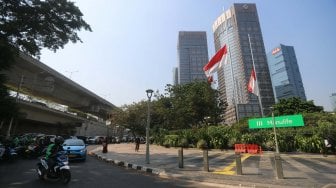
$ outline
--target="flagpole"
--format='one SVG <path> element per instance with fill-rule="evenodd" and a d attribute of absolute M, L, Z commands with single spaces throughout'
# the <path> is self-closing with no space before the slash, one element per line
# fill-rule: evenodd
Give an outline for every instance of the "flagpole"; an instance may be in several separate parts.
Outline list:
<path fill-rule="evenodd" d="M 255 73 L 256 80 L 256 84 L 258 88 L 258 91 L 259 95 L 257 96 L 259 101 L 260 108 L 262 117 L 264 117 L 263 109 L 261 99 L 261 95 L 259 86 L 258 82 L 258 78 L 257 73 L 255 67 L 253 52 L 252 47 L 250 36 L 248 33 L 248 36 L 250 48 L 252 59 L 253 67 L 252 67 Z"/>

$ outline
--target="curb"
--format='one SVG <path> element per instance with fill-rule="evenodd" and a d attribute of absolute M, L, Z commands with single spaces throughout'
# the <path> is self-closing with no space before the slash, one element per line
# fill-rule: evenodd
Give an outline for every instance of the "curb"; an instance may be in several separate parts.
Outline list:
<path fill-rule="evenodd" d="M 94 152 L 89 152 L 89 156 L 90 155 L 97 158 L 99 160 L 106 161 L 104 162 L 109 163 L 118 166 L 122 167 L 136 170 L 141 171 L 152 174 L 157 175 L 161 175 L 159 174 L 166 172 L 162 169 L 158 169 L 145 166 L 129 163 L 125 161 L 121 161 L 108 158 L 104 156 L 98 154 Z"/>
<path fill-rule="evenodd" d="M 128 161 L 122 161 L 109 158 L 102 154 L 101 150 L 91 150 L 88 155 L 95 157 L 99 160 L 105 161 L 105 162 L 128 169 L 131 169 L 151 174 L 156 175 L 161 178 L 170 179 L 179 179 L 183 181 L 192 182 L 196 182 L 199 184 L 212 187 L 220 187 L 231 188 L 235 187 L 250 188 L 267 188 L 271 187 L 278 188 L 293 187 L 291 188 L 302 187 L 304 186 L 296 183 L 292 185 L 290 182 L 286 183 L 279 180 L 273 182 L 273 181 L 269 182 L 257 181 L 245 182 L 240 180 L 227 178 L 224 182 L 223 180 L 213 182 L 211 178 L 207 176 L 203 179 L 197 179 L 186 176 L 182 173 L 177 173 L 171 172 L 161 168 L 160 169 L 148 167 L 144 165 L 139 165 L 127 162 Z M 323 183 L 317 183 L 323 188 L 336 188 L 336 184 L 334 183 L 325 184 Z M 308 186 L 308 183 L 306 187 L 316 187 L 315 183 Z M 113 155 L 108 157 L 114 157 Z M 214 179 L 217 180 L 219 179 Z"/>

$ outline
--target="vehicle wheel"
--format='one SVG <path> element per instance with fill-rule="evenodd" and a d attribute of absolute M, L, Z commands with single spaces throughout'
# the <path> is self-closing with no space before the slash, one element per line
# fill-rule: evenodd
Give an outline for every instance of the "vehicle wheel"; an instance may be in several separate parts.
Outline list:
<path fill-rule="evenodd" d="M 17 160 L 18 156 L 16 155 L 12 155 L 10 158 L 10 162 L 13 162 Z"/>
<path fill-rule="evenodd" d="M 69 170 L 65 169 L 64 169 L 62 170 L 61 171 L 61 180 L 63 184 L 65 184 L 69 183 L 69 182 L 71 179 L 71 174 Z"/>
<path fill-rule="evenodd" d="M 37 172 L 39 179 L 44 180 L 45 178 L 44 177 L 45 171 L 42 166 L 39 165 L 37 169 Z"/>

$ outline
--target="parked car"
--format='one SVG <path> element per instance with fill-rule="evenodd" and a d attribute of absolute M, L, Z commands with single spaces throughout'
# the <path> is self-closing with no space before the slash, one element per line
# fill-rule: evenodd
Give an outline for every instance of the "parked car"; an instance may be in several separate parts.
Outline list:
<path fill-rule="evenodd" d="M 69 158 L 69 160 L 81 160 L 85 161 L 86 160 L 87 150 L 86 145 L 83 140 L 79 139 L 68 139 L 64 141 L 63 146 L 63 150 L 66 151 L 67 154 Z"/>
<path fill-rule="evenodd" d="M 84 136 L 76 136 L 78 140 L 79 139 L 83 140 L 85 144 L 88 144 L 88 137 Z"/>
<path fill-rule="evenodd" d="M 115 139 L 115 143 L 121 143 L 121 141 L 120 137 L 117 137 L 116 135 Z"/>
<path fill-rule="evenodd" d="M 104 141 L 102 140 L 105 140 L 105 136 L 95 136 L 91 138 L 88 140 L 89 145 L 90 144 L 100 144 Z"/>

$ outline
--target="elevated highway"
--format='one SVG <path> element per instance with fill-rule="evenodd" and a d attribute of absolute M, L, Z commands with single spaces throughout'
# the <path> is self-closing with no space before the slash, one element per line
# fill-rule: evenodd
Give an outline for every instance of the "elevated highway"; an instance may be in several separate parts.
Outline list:
<path fill-rule="evenodd" d="M 52 128 L 55 131 L 47 131 L 48 132 L 54 132 L 61 127 L 68 130 L 64 130 L 63 133 L 74 133 L 75 126 L 77 130 L 84 126 L 88 130 L 88 124 L 92 126 L 102 127 L 106 130 L 104 122 L 109 116 L 110 113 L 116 106 L 61 74 L 55 70 L 36 59 L 22 53 L 20 53 L 20 56 L 16 58 L 14 66 L 10 70 L 2 72 L 7 75 L 7 86 L 12 90 L 30 97 L 31 98 L 36 98 L 49 103 L 57 104 L 66 107 L 65 110 L 57 110 L 49 108 L 41 102 L 35 104 L 28 99 L 24 100 L 18 100 L 20 111 L 23 114 L 20 119 L 16 121 L 14 133 L 21 133 L 28 128 L 31 123 L 36 124 L 47 125 Z M 88 119 L 90 116 L 98 117 L 100 121 L 93 121 Z"/>

